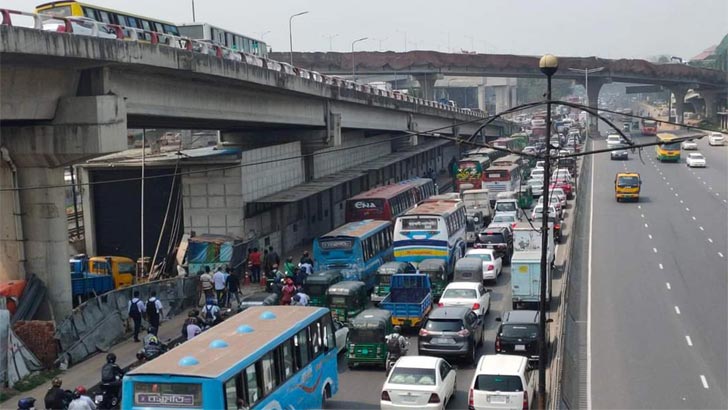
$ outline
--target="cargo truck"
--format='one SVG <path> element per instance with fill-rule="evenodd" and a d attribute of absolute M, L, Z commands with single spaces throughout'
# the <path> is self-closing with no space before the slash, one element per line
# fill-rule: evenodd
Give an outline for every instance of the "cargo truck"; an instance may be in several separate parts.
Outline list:
<path fill-rule="evenodd" d="M 526 222 L 519 222 L 513 229 L 513 244 L 514 252 L 534 251 L 540 254 L 542 247 L 542 237 L 541 224 L 534 220 L 533 226 Z M 548 228 L 547 249 L 547 260 L 553 269 L 555 261 L 555 255 L 554 230 L 553 224 L 550 223 Z"/>
<path fill-rule="evenodd" d="M 513 309 L 525 308 L 539 310 L 541 278 L 541 251 L 521 251 L 514 254 L 511 261 L 511 271 L 512 305 Z M 546 263 L 546 297 L 547 307 L 551 300 L 552 292 L 551 275 L 552 277 L 552 267 L 550 263 Z"/>
<path fill-rule="evenodd" d="M 391 279 L 390 286 L 390 292 L 381 303 L 379 307 L 392 313 L 391 321 L 393 325 L 397 325 L 414 328 L 419 326 L 432 307 L 431 285 L 429 275 L 419 274 L 394 274 Z"/>

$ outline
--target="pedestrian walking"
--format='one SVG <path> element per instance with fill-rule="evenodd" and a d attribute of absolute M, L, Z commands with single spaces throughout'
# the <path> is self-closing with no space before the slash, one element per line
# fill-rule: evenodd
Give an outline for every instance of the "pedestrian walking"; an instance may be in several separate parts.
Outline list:
<path fill-rule="evenodd" d="M 224 304 L 225 300 L 224 299 L 226 287 L 226 276 L 224 272 L 223 272 L 223 266 L 219 266 L 213 276 L 213 279 L 215 294 L 219 304 Z"/>
<path fill-rule="evenodd" d="M 281 305 L 291 305 L 292 298 L 296 291 L 296 287 L 295 287 L 291 278 L 285 278 L 285 284 L 281 290 Z"/>
<path fill-rule="evenodd" d="M 268 275 L 268 273 L 270 273 L 272 268 L 272 264 L 269 264 L 270 260 L 269 261 L 268 250 L 264 248 L 262 259 L 262 266 L 264 275 Z"/>
<path fill-rule="evenodd" d="M 203 295 L 204 293 L 204 298 L 203 300 L 214 296 L 213 278 L 211 272 L 210 266 L 205 266 L 205 271 L 200 276 L 200 282 Z"/>
<path fill-rule="evenodd" d="M 231 303 L 233 296 L 237 302 L 237 306 L 240 306 L 240 275 L 236 269 L 227 277 L 227 286 L 228 290 L 227 307 L 231 307 Z"/>
<path fill-rule="evenodd" d="M 253 282 L 257 283 L 260 281 L 261 265 L 261 255 L 257 248 L 254 248 L 250 256 L 250 262 L 252 266 L 252 272 L 251 270 Z"/>
<path fill-rule="evenodd" d="M 145 311 L 145 306 L 139 297 L 140 295 L 139 291 L 134 291 L 132 300 L 128 304 L 128 315 L 132 320 L 134 324 L 134 342 L 140 342 L 138 337 L 141 327 L 142 316 Z"/>
<path fill-rule="evenodd" d="M 277 253 L 272 246 L 269 246 L 268 251 L 268 255 L 269 261 L 271 268 L 274 264 L 280 266 L 281 262 L 279 255 Z"/>
<path fill-rule="evenodd" d="M 151 328 L 158 330 L 163 312 L 163 306 L 161 302 L 157 297 L 156 291 L 151 291 L 151 295 L 147 302 L 145 307 L 148 321 Z"/>

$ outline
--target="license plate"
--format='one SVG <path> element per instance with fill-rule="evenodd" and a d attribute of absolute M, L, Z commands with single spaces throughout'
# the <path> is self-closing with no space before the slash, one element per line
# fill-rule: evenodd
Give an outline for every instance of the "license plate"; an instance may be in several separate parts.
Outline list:
<path fill-rule="evenodd" d="M 450 338 L 433 338 L 432 341 L 433 344 L 455 344 L 455 343 L 454 339 Z"/>
<path fill-rule="evenodd" d="M 489 403 L 500 404 L 505 404 L 507 401 L 507 396 L 501 395 L 490 395 L 488 398 Z"/>
<path fill-rule="evenodd" d="M 95 398 L 96 403 L 101 403 L 99 402 L 103 401 L 103 396 L 101 395 L 96 395 Z"/>
<path fill-rule="evenodd" d="M 526 349 L 525 345 L 515 345 L 515 346 L 514 350 L 517 351 L 525 351 Z"/>

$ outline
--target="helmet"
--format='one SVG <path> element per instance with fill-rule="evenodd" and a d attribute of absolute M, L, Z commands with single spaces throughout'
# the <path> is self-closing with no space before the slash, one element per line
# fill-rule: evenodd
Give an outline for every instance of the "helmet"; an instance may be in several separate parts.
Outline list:
<path fill-rule="evenodd" d="M 117 358 L 115 354 L 113 353 L 109 353 L 108 355 L 107 353 L 106 359 L 107 363 L 111 363 L 111 364 L 115 363 Z"/>
<path fill-rule="evenodd" d="M 199 313 L 196 309 L 192 309 L 189 313 L 188 311 L 188 317 L 194 317 L 198 315 Z"/>
<path fill-rule="evenodd" d="M 401 331 L 401 327 L 399 326 L 394 326 L 394 332 L 396 333 L 400 333 Z"/>
<path fill-rule="evenodd" d="M 18 409 L 25 410 L 34 408 L 34 406 L 36 399 L 35 399 L 31 397 L 25 397 L 27 398 L 23 398 L 18 401 Z"/>
<path fill-rule="evenodd" d="M 84 386 L 80 385 L 82 386 L 77 386 L 73 393 L 74 398 L 78 398 L 82 395 L 84 395 L 86 394 L 86 390 Z"/>
<path fill-rule="evenodd" d="M 62 380 L 58 377 L 54 377 L 52 381 L 52 386 L 55 387 L 61 387 L 62 385 Z M 108 355 L 107 357 L 107 362 L 108 360 Z M 114 355 L 114 359 L 115 361 L 115 357 Z"/>

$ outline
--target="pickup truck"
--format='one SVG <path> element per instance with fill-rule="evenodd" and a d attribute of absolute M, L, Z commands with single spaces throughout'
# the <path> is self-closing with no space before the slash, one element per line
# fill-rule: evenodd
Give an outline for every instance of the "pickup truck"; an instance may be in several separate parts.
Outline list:
<path fill-rule="evenodd" d="M 114 279 L 112 275 L 102 274 L 90 273 L 88 268 L 89 264 L 89 258 L 85 255 L 77 255 L 69 260 L 71 273 L 72 291 L 72 296 L 74 305 L 95 295 L 99 295 L 115 289 Z"/>
<path fill-rule="evenodd" d="M 392 276 L 390 286 L 390 292 L 381 303 L 379 307 L 392 313 L 392 324 L 408 327 L 418 327 L 432 308 L 431 285 L 429 275 L 419 274 L 396 274 Z"/>

